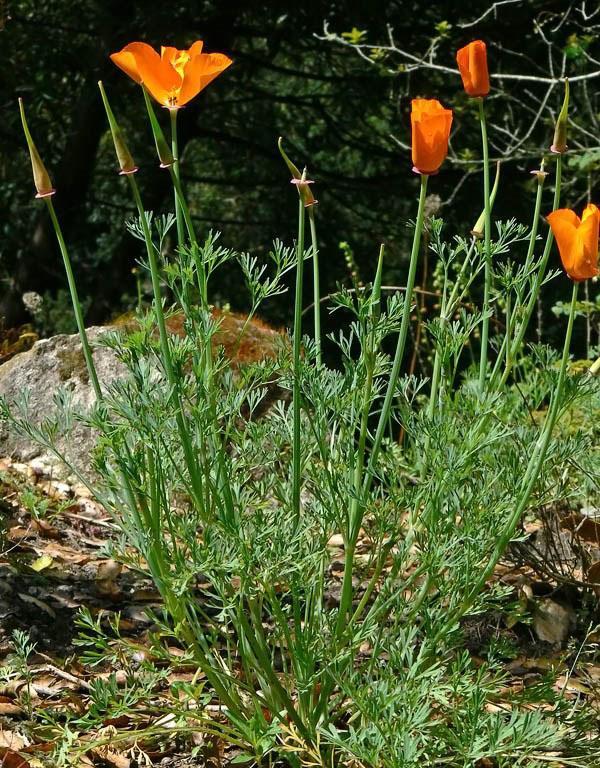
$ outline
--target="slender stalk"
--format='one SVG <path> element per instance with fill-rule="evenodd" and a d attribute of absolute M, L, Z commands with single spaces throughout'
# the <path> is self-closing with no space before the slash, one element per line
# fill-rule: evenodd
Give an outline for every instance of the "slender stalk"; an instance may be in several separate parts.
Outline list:
<path fill-rule="evenodd" d="M 516 300 L 512 312 L 510 329 L 508 328 L 509 333 L 504 338 L 500 350 L 490 377 L 490 388 L 496 380 L 503 362 L 509 361 L 512 368 L 513 352 L 509 353 L 506 349 L 507 339 L 513 339 L 513 334 L 515 330 L 523 300 L 524 287 L 524 283 L 520 283 L 516 292 Z M 544 175 L 538 182 L 533 217 L 531 226 L 527 252 L 523 269 L 524 276 L 526 276 L 531 268 L 536 244 L 540 216 L 542 197 Z M 555 197 L 555 206 L 557 205 L 557 201 Z"/>
<path fill-rule="evenodd" d="M 174 160 L 173 171 L 178 180 L 180 179 L 180 168 L 178 148 L 177 123 L 178 109 L 169 109 L 171 132 L 171 147 Z M 184 230 L 184 225 L 182 211 L 180 200 L 176 190 L 174 190 L 174 199 L 176 220 L 178 243 L 180 247 L 183 245 L 185 237 Z"/>
<path fill-rule="evenodd" d="M 365 481 L 365 492 L 370 487 L 384 434 L 390 417 L 392 405 L 403 360 L 410 321 L 410 314 L 420 246 L 421 236 L 424 224 L 424 209 L 428 176 L 422 173 L 421 180 L 419 201 L 409 267 L 401 326 L 397 342 L 396 350 L 384 401 L 380 415 L 373 443 Z"/>
<path fill-rule="evenodd" d="M 190 477 L 196 503 L 200 509 L 204 508 L 202 497 L 202 481 L 190 436 L 183 415 L 183 411 L 179 393 L 179 383 L 173 365 L 163 308 L 159 272 L 155 249 L 137 183 L 134 174 L 127 175 L 138 211 L 145 242 L 153 289 L 155 310 L 159 334 L 159 339 L 164 367 L 171 390 L 171 396 L 176 398 L 175 416 Z"/>
<path fill-rule="evenodd" d="M 442 300 L 442 307 L 440 315 L 440 331 L 445 329 L 449 319 L 454 311 L 455 306 L 463 276 L 470 262 L 476 241 L 476 237 L 473 237 L 462 264 L 453 289 L 447 301 Z M 432 418 L 435 410 L 435 405 L 438 398 L 438 393 L 441 375 L 442 362 L 441 343 L 437 343 L 436 347 L 432 377 L 430 398 L 428 405 L 427 414 L 428 418 Z M 446 284 L 444 284 L 444 293 L 446 290 Z M 441 332 L 440 337 L 444 338 Z"/>
<path fill-rule="evenodd" d="M 293 494 L 292 502 L 295 519 L 298 525 L 300 518 L 301 464 L 301 435 L 300 430 L 301 404 L 300 381 L 302 327 L 302 306 L 303 282 L 305 223 L 305 207 L 303 201 L 300 197 L 299 203 L 297 254 L 296 285 L 295 292 L 295 308 L 293 338 L 293 446 L 292 450 Z"/>
<path fill-rule="evenodd" d="M 314 205 L 308 207 L 308 214 L 311 236 L 311 241 L 313 257 L 313 291 L 314 313 L 314 333 L 316 352 L 316 361 L 318 366 L 322 364 L 321 341 L 320 293 L 319 255 L 315 216 Z"/>
<path fill-rule="evenodd" d="M 479 391 L 481 395 L 484 391 L 487 368 L 489 329 L 490 298 L 492 283 L 491 240 L 491 217 L 490 194 L 489 153 L 486 121 L 483 97 L 479 97 L 479 113 L 482 141 L 484 185 L 484 243 L 485 265 L 483 311 L 479 375 Z"/>
<path fill-rule="evenodd" d="M 505 347 L 506 355 L 506 367 L 511 368 L 511 353 L 512 349 L 511 344 L 511 327 L 512 323 L 511 304 L 511 289 L 509 286 L 506 299 L 506 313 L 505 311 L 506 319 Z"/>
<path fill-rule="evenodd" d="M 344 572 L 336 632 L 338 639 L 343 634 L 352 604 L 352 581 L 355 550 L 364 514 L 364 505 L 365 497 L 361 493 L 363 478 L 369 418 L 370 413 L 375 366 L 375 328 L 376 316 L 379 312 L 384 250 L 383 244 L 380 249 L 376 275 L 373 287 L 371 309 L 371 327 L 368 332 L 363 358 L 366 369 L 366 377 L 362 401 L 358 443 L 354 464 L 353 493 L 348 520 L 348 529 L 346 535 L 344 558 Z"/>
<path fill-rule="evenodd" d="M 62 256 L 65 270 L 67 275 L 68 284 L 80 339 L 82 344 L 82 348 L 88 372 L 96 396 L 97 402 L 102 399 L 101 389 L 93 360 L 92 352 L 86 332 L 81 304 L 79 299 L 70 259 L 67 248 L 60 225 L 56 216 L 53 202 L 51 197 L 44 197 L 46 203 Z"/>
<path fill-rule="evenodd" d="M 512 343 L 511 360 L 511 367 L 506 366 L 499 385 L 503 385 L 507 380 L 517 355 L 518 351 L 522 344 L 529 322 L 537 301 L 541 286 L 545 278 L 547 264 L 554 239 L 551 228 L 548 228 L 546 240 L 542 258 L 535 277 L 534 284 L 519 327 L 515 332 Z M 555 187 L 553 206 L 553 210 L 557 210 L 560 203 L 560 199 L 562 176 L 562 155 L 557 156 Z"/>
<path fill-rule="evenodd" d="M 504 530 L 498 538 L 492 553 L 480 575 L 467 596 L 455 612 L 454 610 L 437 637 L 442 636 L 447 629 L 468 611 L 492 574 L 510 541 L 526 508 L 545 459 L 547 450 L 560 409 L 569 356 L 579 283 L 574 281 L 568 324 L 564 343 L 559 376 L 543 429 L 537 441 L 525 472 L 521 486 L 522 490 L 514 509 Z"/>

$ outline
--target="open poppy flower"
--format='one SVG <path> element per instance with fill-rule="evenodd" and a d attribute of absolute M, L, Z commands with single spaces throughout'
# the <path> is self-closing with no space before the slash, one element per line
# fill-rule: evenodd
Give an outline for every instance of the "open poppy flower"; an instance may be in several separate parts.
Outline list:
<path fill-rule="evenodd" d="M 489 94 L 490 88 L 487 60 L 487 53 L 486 44 L 480 40 L 475 40 L 459 50 L 456 57 L 465 92 L 472 97 L 483 97 Z"/>
<path fill-rule="evenodd" d="M 438 100 L 413 99 L 411 113 L 413 170 L 418 173 L 425 174 L 431 174 L 436 173 L 447 155 L 450 130 L 452 122 L 452 110 L 444 108 Z"/>
<path fill-rule="evenodd" d="M 578 282 L 598 275 L 598 259 L 600 212 L 596 205 L 590 204 L 584 209 L 581 219 L 571 209 L 559 209 L 549 214 L 547 218 L 557 243 L 561 259 L 566 272 L 571 279 Z"/>
<path fill-rule="evenodd" d="M 148 44 L 141 42 L 130 43 L 117 53 L 111 54 L 110 58 L 114 63 L 139 84 L 143 84 L 148 91 L 160 104 L 171 109 L 177 109 L 190 101 L 215 78 L 231 65 L 232 61 L 222 53 L 202 54 L 203 41 L 196 41 L 188 50 L 179 50 L 173 47 L 161 47 L 160 55 Z"/>

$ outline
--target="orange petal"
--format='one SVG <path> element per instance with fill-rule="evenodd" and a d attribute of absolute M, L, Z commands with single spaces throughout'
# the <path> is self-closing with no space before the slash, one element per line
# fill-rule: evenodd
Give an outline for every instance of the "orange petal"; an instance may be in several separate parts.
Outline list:
<path fill-rule="evenodd" d="M 191 59 L 185 68 L 183 82 L 178 98 L 178 105 L 184 105 L 192 99 L 214 79 L 232 64 L 232 60 L 223 54 L 217 53 L 210 54 L 200 54 Z"/>
<path fill-rule="evenodd" d="M 581 250 L 581 257 L 579 261 L 574 264 L 574 279 L 583 280 L 593 277 L 598 274 L 598 244 L 600 224 L 600 219 L 598 210 L 595 205 L 588 205 L 584 211 L 582 218 L 582 223 L 577 233 L 582 245 Z"/>
<path fill-rule="evenodd" d="M 551 228 L 558 247 L 562 263 L 568 275 L 573 278 L 574 265 L 582 260 L 583 250 L 583 245 L 581 240 L 578 236 L 578 230 L 581 224 L 579 217 L 571 209 L 560 209 L 548 214 L 547 219 Z"/>
<path fill-rule="evenodd" d="M 452 111 L 444 108 L 438 100 L 414 99 L 412 103 L 411 119 L 412 129 L 412 156 L 414 168 L 422 173 L 433 173 L 438 170 L 447 155 L 448 147 L 448 141 L 452 120 Z"/>
<path fill-rule="evenodd" d="M 171 100 L 177 93 L 181 85 L 181 78 L 167 60 L 163 61 L 158 53 L 147 43 L 135 42 L 125 46 L 118 54 L 114 54 L 110 57 L 114 62 L 138 83 L 142 83 L 159 103 L 169 105 Z"/>
<path fill-rule="evenodd" d="M 487 60 L 487 50 L 485 42 L 476 39 L 458 51 L 456 57 L 464 88 L 468 95 L 474 97 L 486 96 L 489 92 L 490 88 Z"/>
<path fill-rule="evenodd" d="M 141 42 L 134 42 L 126 46 L 118 52 L 110 55 L 111 60 L 129 76 L 140 85 L 142 81 L 138 68 L 137 60 L 138 56 L 150 56 L 155 53 L 152 48 L 148 44 Z"/>

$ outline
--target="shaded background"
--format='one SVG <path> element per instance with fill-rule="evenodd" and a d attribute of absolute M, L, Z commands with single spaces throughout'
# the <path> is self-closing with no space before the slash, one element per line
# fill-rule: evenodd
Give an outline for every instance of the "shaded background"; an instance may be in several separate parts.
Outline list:
<path fill-rule="evenodd" d="M 123 221 L 134 213 L 126 183 L 116 175 L 114 155 L 96 83 L 102 78 L 140 169 L 138 176 L 146 208 L 158 213 L 170 210 L 172 200 L 168 175 L 158 169 L 139 89 L 109 61 L 108 54 L 134 40 L 188 47 L 196 38 L 205 40 L 205 50 L 229 53 L 235 64 L 181 112 L 179 121 L 183 179 L 200 232 L 221 230 L 223 244 L 261 255 L 276 236 L 291 243 L 296 227 L 296 195 L 275 144 L 283 134 L 290 156 L 316 180 L 323 292 L 350 278 L 345 256 L 352 252 L 362 277 L 370 279 L 380 241 L 387 245 L 386 284 L 403 284 L 411 234 L 406 224 L 415 211 L 418 180 L 412 175 L 408 149 L 410 97 L 436 97 L 455 110 L 450 157 L 428 188 L 451 234 L 468 234 L 481 207 L 480 142 L 475 103 L 464 96 L 455 67 L 455 49 L 478 36 L 488 41 L 491 72 L 517 75 L 525 80 L 497 78 L 487 106 L 491 122 L 492 156 L 505 160 L 495 215 L 530 222 L 534 184 L 530 174 L 551 142 L 554 117 L 562 100 L 561 74 L 589 77 L 573 84 L 573 135 L 565 173 L 564 204 L 580 205 L 595 194 L 600 151 L 596 70 L 600 70 L 600 13 L 584 3 L 525 1 L 498 3 L 350 1 L 262 2 L 144 2 L 132 0 L 4 1 L 0 41 L 3 63 L 0 72 L 0 281 L 0 312 L 5 328 L 31 321 L 21 297 L 29 290 L 43 295 L 45 310 L 38 323 L 40 333 L 74 330 L 62 267 L 44 207 L 34 199 L 29 164 L 18 117 L 17 96 L 25 98 L 30 126 L 58 190 L 54 199 L 72 255 L 88 323 L 104 322 L 135 305 L 136 283 L 131 271 L 143 247 L 127 233 Z M 213 300 L 243 309 L 246 297 L 237 272 L 224 273 Z M 552 341 L 551 305 L 571 290 L 561 278 L 548 288 L 540 317 L 542 329 Z M 281 326 L 291 318 L 291 299 L 285 295 L 262 309 L 264 317 Z M 417 282 L 430 288 L 432 264 Z M 551 206 L 552 184 L 549 176 L 544 208 Z"/>

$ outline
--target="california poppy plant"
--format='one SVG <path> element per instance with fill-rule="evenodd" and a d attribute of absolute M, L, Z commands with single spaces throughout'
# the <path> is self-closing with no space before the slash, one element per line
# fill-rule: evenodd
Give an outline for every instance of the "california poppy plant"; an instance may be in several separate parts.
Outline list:
<path fill-rule="evenodd" d="M 436 173 L 447 155 L 450 130 L 452 122 L 452 110 L 444 108 L 438 100 L 413 99 L 411 114 L 412 140 L 412 159 L 414 171 L 423 174 L 431 174 Z"/>
<path fill-rule="evenodd" d="M 483 97 L 489 94 L 490 88 L 487 60 L 487 53 L 486 44 L 480 40 L 475 40 L 459 50 L 456 57 L 465 92 L 472 97 Z"/>
<path fill-rule="evenodd" d="M 596 205 L 590 204 L 584 209 L 581 219 L 571 209 L 559 209 L 549 214 L 547 218 L 557 243 L 561 259 L 566 272 L 571 279 L 578 282 L 598 275 L 598 256 L 600 212 Z"/>
<path fill-rule="evenodd" d="M 188 50 L 179 50 L 173 47 L 163 46 L 160 54 L 149 45 L 142 42 L 130 43 L 119 52 L 111 54 L 110 59 L 135 81 L 144 86 L 157 102 L 170 109 L 176 109 L 188 103 L 215 78 L 231 65 L 232 61 L 222 53 L 202 54 L 203 41 L 196 41 Z"/>

